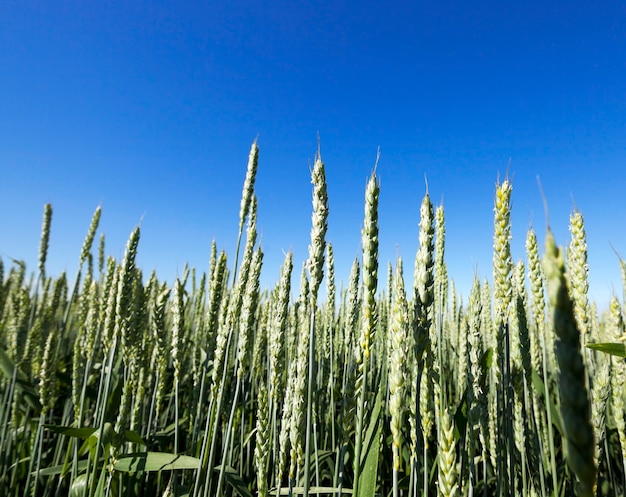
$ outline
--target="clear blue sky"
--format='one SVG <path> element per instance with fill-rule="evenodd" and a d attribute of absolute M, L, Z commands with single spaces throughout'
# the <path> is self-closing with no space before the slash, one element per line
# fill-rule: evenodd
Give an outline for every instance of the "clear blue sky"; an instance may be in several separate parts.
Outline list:
<path fill-rule="evenodd" d="M 284 250 L 294 250 L 297 275 L 308 251 L 311 207 L 310 170 L 320 134 L 330 197 L 329 239 L 334 245 L 339 277 L 346 281 L 350 264 L 360 250 L 364 188 L 379 146 L 381 271 L 399 252 L 411 279 L 425 175 L 434 203 L 444 202 L 447 218 L 447 259 L 450 275 L 466 296 L 474 271 L 490 280 L 495 180 L 508 172 L 513 181 L 513 256 L 522 259 L 527 228 L 532 224 L 544 241 L 544 211 L 536 179 L 539 175 L 550 207 L 550 220 L 560 245 L 567 244 L 569 215 L 575 203 L 585 216 L 593 297 L 602 303 L 621 291 L 618 263 L 609 243 L 626 257 L 626 8 L 622 1 L 428 2 L 273 1 L 95 2 L 3 1 L 0 10 L 0 257 L 24 259 L 35 271 L 43 204 L 51 201 L 54 211 L 48 272 L 75 271 L 81 246 L 94 209 L 101 203 L 108 253 L 121 258 L 129 231 L 142 220 L 139 266 L 170 280 L 188 263 L 204 271 L 212 238 L 234 258 L 240 196 L 250 144 L 258 135 L 260 154 L 258 177 L 259 229 L 265 254 L 263 280 L 266 287 L 277 281 Z"/>

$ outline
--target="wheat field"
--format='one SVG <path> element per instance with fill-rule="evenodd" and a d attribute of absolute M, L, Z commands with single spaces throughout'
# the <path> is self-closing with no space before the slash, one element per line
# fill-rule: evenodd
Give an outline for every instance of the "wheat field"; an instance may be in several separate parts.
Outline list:
<path fill-rule="evenodd" d="M 141 250 L 139 226 L 131 231 L 122 261 L 106 255 L 105 236 L 96 239 L 101 211 L 96 209 L 82 247 L 75 280 L 47 275 L 46 262 L 53 206 L 45 205 L 38 268 L 29 270 L 22 261 L 0 261 L 0 494 L 8 496 L 265 496 L 270 495 L 447 496 L 622 496 L 626 490 L 624 299 L 615 296 L 602 314 L 589 298 L 586 236 L 582 213 L 574 210 L 569 220 L 571 238 L 561 249 L 548 229 L 541 244 L 532 228 L 526 235 L 526 260 L 513 261 L 510 246 L 511 181 L 498 182 L 494 193 L 493 270 L 488 279 L 476 276 L 467 303 L 463 303 L 445 266 L 445 211 L 424 194 L 419 216 L 419 246 L 414 260 L 378 263 L 378 204 L 380 185 L 374 168 L 365 190 L 361 257 L 354 260 L 345 290 L 337 291 L 332 244 L 326 238 L 329 205 L 324 164 L 318 152 L 313 169 L 311 241 L 296 285 L 294 254 L 287 253 L 282 267 L 264 269 L 277 275 L 274 288 L 259 288 L 264 253 L 257 237 L 257 202 L 254 191 L 259 154 L 256 142 L 251 147 L 241 201 L 236 252 L 232 258 L 212 244 L 208 272 L 187 268 L 182 276 L 169 284 L 136 266 L 136 253 Z M 406 262 L 413 272 L 413 288 L 405 287 Z M 322 283 L 327 295 L 318 299 Z M 618 260 L 624 276 L 626 263 Z"/>

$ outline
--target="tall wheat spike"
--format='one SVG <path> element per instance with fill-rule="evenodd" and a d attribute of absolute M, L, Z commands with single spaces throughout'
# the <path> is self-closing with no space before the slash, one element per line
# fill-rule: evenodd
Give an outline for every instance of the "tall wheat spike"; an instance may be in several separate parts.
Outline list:
<path fill-rule="evenodd" d="M 573 302 L 568 293 L 565 275 L 565 268 L 562 254 L 555 242 L 552 232 L 548 230 L 544 257 L 544 270 L 546 275 L 549 300 L 552 307 L 553 321 L 556 337 L 556 354 L 559 365 L 559 391 L 561 403 L 561 412 L 567 448 L 567 461 L 579 481 L 578 492 L 579 497 L 593 496 L 595 490 L 596 476 L 596 466 L 594 458 L 595 445 L 586 375 L 580 348 L 580 332 L 577 327 Z"/>
<path fill-rule="evenodd" d="M 316 317 L 318 291 L 323 277 L 324 257 L 326 246 L 326 238 L 328 211 L 328 197 L 324 165 L 319 149 L 312 173 L 313 195 L 313 212 L 312 217 L 311 240 L 309 247 L 309 258 L 307 262 L 310 278 L 310 294 L 311 304 L 310 324 L 308 344 L 309 349 L 307 369 L 308 373 L 306 413 L 305 440 L 304 481 L 304 497 L 308 497 L 310 482 L 311 433 L 313 420 L 313 381 L 315 369 L 315 351 L 318 346 L 315 317 Z"/>
<path fill-rule="evenodd" d="M 513 475 L 514 469 L 514 452 L 513 443 L 514 437 L 512 424 L 513 412 L 510 378 L 510 366 L 509 315 L 512 298 L 512 286 L 511 281 L 513 266 L 510 243 L 511 237 L 511 225 L 510 221 L 512 185 L 506 178 L 502 183 L 497 184 L 494 205 L 493 283 L 494 287 L 494 324 L 495 338 L 494 361 L 494 375 L 491 399 L 493 399 L 492 412 L 498 419 L 505 422 L 495 424 L 494 440 L 496 444 L 498 484 L 504 493 L 508 493 L 510 483 L 514 483 Z"/>
<path fill-rule="evenodd" d="M 357 404 L 355 442 L 354 477 L 353 492 L 357 496 L 361 472 L 361 461 L 366 403 L 368 395 L 368 380 L 372 340 L 377 321 L 375 296 L 378 284 L 378 205 L 380 190 L 380 186 L 374 169 L 367 184 L 365 196 L 365 209 L 364 226 L 362 232 L 363 269 L 363 286 L 364 290 L 361 321 L 361 334 L 357 351 L 357 362 L 358 368 L 356 390 Z"/>
<path fill-rule="evenodd" d="M 405 409 L 404 402 L 405 396 L 406 368 L 409 352 L 408 348 L 409 324 L 408 306 L 404 286 L 402 260 L 398 258 L 394 278 L 393 303 L 391 315 L 389 363 L 389 405 L 390 423 L 392 438 L 393 472 L 393 487 L 394 497 L 398 496 L 399 492 L 398 483 L 398 473 L 401 468 L 401 457 L 403 442 L 402 428 L 404 420 Z"/>

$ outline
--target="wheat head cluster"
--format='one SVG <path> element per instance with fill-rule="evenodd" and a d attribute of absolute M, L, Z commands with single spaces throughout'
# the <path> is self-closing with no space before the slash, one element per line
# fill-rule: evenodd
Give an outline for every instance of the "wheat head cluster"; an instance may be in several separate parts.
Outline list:
<path fill-rule="evenodd" d="M 260 151 L 255 140 L 250 151 L 241 199 L 236 250 L 232 259 L 213 242 L 207 272 L 187 267 L 173 283 L 162 282 L 156 273 L 146 274 L 135 263 L 140 244 L 140 226 L 132 230 L 122 260 L 106 255 L 104 234 L 95 247 L 101 212 L 97 207 L 82 246 L 75 280 L 46 274 L 46 266 L 53 207 L 45 204 L 37 270 L 29 272 L 24 261 L 0 259 L 0 494 L 7 496 L 266 496 L 270 495 L 439 496 L 622 496 L 626 491 L 624 296 L 614 296 L 602 315 L 589 298 L 586 236 L 583 215 L 574 209 L 569 220 L 571 238 L 561 249 L 548 228 L 542 250 L 532 227 L 526 234 L 526 260 L 514 261 L 511 254 L 511 181 L 498 181 L 494 192 L 493 271 L 488 278 L 476 276 L 465 302 L 447 272 L 445 253 L 445 215 L 443 205 L 434 206 L 426 190 L 421 203 L 412 288 L 405 287 L 406 266 L 401 258 L 380 266 L 378 205 L 381 189 L 375 167 L 365 187 L 361 256 L 353 261 L 348 283 L 337 288 L 333 247 L 327 239 L 329 204 L 324 163 L 318 151 L 312 170 L 312 216 L 310 246 L 300 269 L 299 288 L 293 286 L 295 254 L 289 252 L 278 269 L 274 288 L 259 287 L 264 254 L 257 235 L 257 200 L 254 192 Z M 324 282 L 326 298 L 317 298 Z M 617 257 L 624 277 L 626 263 Z"/>

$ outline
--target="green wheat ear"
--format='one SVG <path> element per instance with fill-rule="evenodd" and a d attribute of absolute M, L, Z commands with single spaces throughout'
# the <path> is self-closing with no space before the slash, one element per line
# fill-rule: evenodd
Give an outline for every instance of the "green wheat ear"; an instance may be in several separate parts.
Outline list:
<path fill-rule="evenodd" d="M 456 463 L 456 455 L 454 435 L 454 422 L 453 418 L 447 409 L 441 409 L 439 449 L 438 460 L 438 478 L 439 494 L 443 497 L 458 497 L 460 493 Z"/>
<path fill-rule="evenodd" d="M 268 471 L 268 465 L 270 453 L 271 432 L 270 421 L 270 413 L 268 403 L 268 393 L 264 382 L 261 382 L 259 387 L 256 428 L 256 444 L 254 452 L 254 460 L 257 479 L 258 497 L 266 497 L 268 494 L 268 485 L 267 481 Z"/>
<path fill-rule="evenodd" d="M 49 243 L 51 219 L 52 219 L 52 208 L 51 204 L 46 204 L 44 207 L 44 212 L 42 225 L 42 229 L 39 253 L 38 267 L 42 278 L 45 278 L 45 266 Z M 0 279 L 0 284 L 3 282 Z"/>
<path fill-rule="evenodd" d="M 407 351 L 409 321 L 408 308 L 404 286 L 402 260 L 399 258 L 396 264 L 395 276 L 393 280 L 393 300 L 391 316 L 389 363 L 389 412 L 391 419 L 390 425 L 393 441 L 393 470 L 398 472 L 401 468 L 401 456 L 403 441 L 402 427 L 405 409 L 404 402 L 406 383 Z"/>
<path fill-rule="evenodd" d="M 91 250 L 95 236 L 99 223 L 101 216 L 101 206 L 98 206 L 94 212 L 90 225 L 81 250 L 80 261 L 81 266 L 87 259 Z"/>
<path fill-rule="evenodd" d="M 559 367 L 559 391 L 561 402 L 561 415 L 565 433 L 568 463 L 578 480 L 578 495 L 582 497 L 590 497 L 594 494 L 597 470 L 594 457 L 595 445 L 593 428 L 591 422 L 591 412 L 585 370 L 580 349 L 580 332 L 577 327 L 573 303 L 568 293 L 565 275 L 565 269 L 562 252 L 556 245 L 552 232 L 548 230 L 543 264 L 547 282 L 549 300 L 553 310 L 553 323 L 556 336 L 556 355 Z"/>
<path fill-rule="evenodd" d="M 318 151 L 312 173 L 313 195 L 313 208 L 311 234 L 311 243 L 309 246 L 309 257 L 307 265 L 310 276 L 310 295 L 314 302 L 316 301 L 319 287 L 323 278 L 324 256 L 326 248 L 326 239 L 328 211 L 328 196 L 324 164 Z"/>
<path fill-rule="evenodd" d="M 364 435 L 364 425 L 366 405 L 366 400 L 368 392 L 368 372 L 370 360 L 372 338 L 377 324 L 376 305 L 375 295 L 378 283 L 378 206 L 380 190 L 380 186 L 374 169 L 366 186 L 365 199 L 364 226 L 362 230 L 363 278 L 363 293 L 360 342 L 356 349 L 357 355 L 356 361 L 358 369 L 355 394 L 357 398 L 356 415 L 354 478 L 353 493 L 358 495 L 359 482 L 361 471 L 361 460 L 362 446 Z"/>

